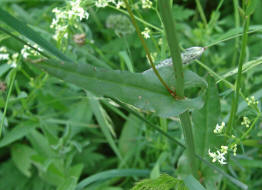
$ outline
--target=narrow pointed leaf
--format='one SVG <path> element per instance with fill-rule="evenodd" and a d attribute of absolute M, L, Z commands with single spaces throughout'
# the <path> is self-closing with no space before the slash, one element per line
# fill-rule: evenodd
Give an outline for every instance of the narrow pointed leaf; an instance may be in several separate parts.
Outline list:
<path fill-rule="evenodd" d="M 0 21 L 4 22 L 6 24 L 10 27 L 17 31 L 17 32 L 31 40 L 37 44 L 45 50 L 62 60 L 67 61 L 72 61 L 72 60 L 59 51 L 54 45 L 49 43 L 36 32 L 25 24 L 14 17 L 7 12 L 3 10 L 0 7 Z"/>

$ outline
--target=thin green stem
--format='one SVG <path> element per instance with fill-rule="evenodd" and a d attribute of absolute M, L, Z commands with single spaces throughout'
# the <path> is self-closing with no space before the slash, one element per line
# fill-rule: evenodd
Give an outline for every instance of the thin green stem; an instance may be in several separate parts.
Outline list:
<path fill-rule="evenodd" d="M 234 8 L 234 13 L 235 23 L 235 27 L 238 28 L 240 27 L 240 21 L 239 14 L 238 10 L 239 12 L 238 7 L 239 7 L 238 0 L 233 0 Z M 236 64 L 238 52 L 239 46 L 239 37 L 236 37 L 235 40 L 235 50 L 232 61 L 232 65 L 235 66 Z"/>
<path fill-rule="evenodd" d="M 211 43 L 210 44 L 205 46 L 205 48 L 208 48 L 215 45 L 219 44 L 219 43 L 227 41 L 235 38 L 243 36 L 243 33 L 239 34 L 233 35 L 229 37 L 215 42 Z M 246 33 L 249 34 L 257 32 L 262 30 L 260 27 L 259 29 L 251 30 Z"/>
<path fill-rule="evenodd" d="M 186 144 L 190 166 L 192 170 L 192 174 L 197 178 L 198 178 L 197 171 L 196 161 L 194 155 L 196 154 L 195 152 L 195 148 L 193 134 L 192 126 L 189 114 L 189 111 L 186 111 L 179 116 L 183 130 L 183 132 Z"/>
<path fill-rule="evenodd" d="M 9 97 L 10 98 L 14 83 L 16 77 L 17 69 L 18 68 L 15 68 L 14 73 L 10 73 L 12 74 L 10 85 L 8 92 L 8 94 L 6 100 L 3 114 L 1 119 L 0 130 L 0 137 L 1 139 L 2 131 L 3 127 L 6 114 L 8 106 L 9 101 Z"/>
<path fill-rule="evenodd" d="M 199 0 L 195 0 L 197 5 L 197 8 L 199 12 L 201 18 L 205 26 L 206 28 L 207 26 L 207 21 L 206 17 L 202 8 L 202 6 Z"/>
<path fill-rule="evenodd" d="M 168 91 L 173 97 L 176 97 L 176 93 L 171 90 L 165 82 L 160 75 L 158 71 L 153 63 L 152 56 L 151 58 L 150 52 L 146 44 L 144 39 L 141 34 L 141 32 L 137 24 L 134 16 L 129 5 L 128 0 L 124 0 L 126 6 L 130 17 L 132 22 L 132 23 L 136 29 L 136 31 L 142 44 L 145 51 L 150 64 L 154 72 L 159 80 L 162 84 Z"/>
<path fill-rule="evenodd" d="M 163 33 L 163 30 L 159 28 L 158 27 L 153 25 L 138 17 L 134 15 L 134 18 L 138 21 L 149 27 L 154 29 L 162 33 Z M 109 5 L 107 6 L 118 11 L 124 14 L 128 15 L 130 14 L 126 11 L 121 9 L 117 9 L 115 6 Z"/>
<path fill-rule="evenodd" d="M 226 131 L 226 134 L 230 136 L 235 123 L 235 118 L 238 106 L 239 97 L 241 84 L 242 73 L 242 69 L 245 57 L 247 44 L 248 35 L 247 30 L 248 32 L 249 22 L 249 16 L 245 16 L 244 19 L 244 26 L 242 42 L 241 50 L 240 55 L 238 67 L 238 71 L 237 78 L 235 85 L 236 86 L 236 90 L 233 97 L 231 111 L 230 115 L 229 124 Z"/>
<path fill-rule="evenodd" d="M 159 0 L 158 5 L 160 13 L 165 30 L 167 40 L 171 55 L 176 79 L 176 91 L 178 96 L 180 97 L 184 97 L 184 78 L 182 61 L 179 47 L 177 38 L 175 20 L 172 19 L 171 8 L 169 3 L 165 0 Z M 197 170 L 195 156 L 195 151 L 193 135 L 191 122 L 190 118 L 189 113 L 190 112 L 186 111 L 180 115 L 180 119 L 184 134 L 187 150 L 188 160 L 190 164 L 191 168 L 191 174 L 197 178 Z"/>

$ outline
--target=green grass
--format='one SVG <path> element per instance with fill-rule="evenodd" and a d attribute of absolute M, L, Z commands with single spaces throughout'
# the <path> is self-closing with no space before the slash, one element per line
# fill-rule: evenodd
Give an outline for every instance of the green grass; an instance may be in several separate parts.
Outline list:
<path fill-rule="evenodd" d="M 102 1 L 66 1 L 15 1 L 0 1 L 0 104 L 1 108 L 0 143 L 0 189 L 21 190 L 75 190 L 177 189 L 224 189 L 258 189 L 262 186 L 261 177 L 261 119 L 262 77 L 261 60 L 262 4 L 259 0 L 247 1 L 205 1 L 193 0 L 180 2 L 160 0 L 150 1 L 123 1 L 119 8 L 113 3 L 98 6 Z M 202 57 L 187 65 L 182 65 L 181 51 L 193 46 L 206 47 Z M 173 59 L 172 67 L 156 69 L 154 65 L 169 57 Z M 225 126 L 218 135 L 213 131 L 225 121 Z M 54 18 L 59 20 L 51 27 Z M 152 72 L 142 73 L 152 67 Z M 148 39 L 144 32 L 149 29 Z M 26 44 L 30 50 L 23 49 Z M 225 153 L 225 146 L 229 147 Z"/>

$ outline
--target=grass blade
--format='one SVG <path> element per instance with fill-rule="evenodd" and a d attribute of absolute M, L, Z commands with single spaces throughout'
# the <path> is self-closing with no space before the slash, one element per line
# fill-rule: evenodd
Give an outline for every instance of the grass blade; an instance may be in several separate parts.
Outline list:
<path fill-rule="evenodd" d="M 22 35 L 26 37 L 31 40 L 50 53 L 55 56 L 64 61 L 71 61 L 73 60 L 69 58 L 62 53 L 53 45 L 48 42 L 43 38 L 36 32 L 25 24 L 26 23 L 21 22 L 17 19 L 5 11 L 0 8 L 0 20 L 10 27 L 17 31 L 18 32 Z"/>
<path fill-rule="evenodd" d="M 77 190 L 81 190 L 85 188 L 87 186 L 92 183 L 100 181 L 114 178 L 119 177 L 144 177 L 148 176 L 150 172 L 149 170 L 131 169 L 112 169 L 114 170 L 110 170 L 98 173 L 86 178 L 79 183 L 77 187 Z"/>

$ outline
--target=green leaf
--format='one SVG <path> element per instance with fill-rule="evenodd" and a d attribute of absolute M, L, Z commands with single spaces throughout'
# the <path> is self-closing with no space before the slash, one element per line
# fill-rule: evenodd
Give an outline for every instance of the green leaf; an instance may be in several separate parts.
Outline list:
<path fill-rule="evenodd" d="M 134 152 L 132 153 L 135 154 L 135 152 L 131 150 L 137 150 L 137 148 L 139 145 L 139 141 L 137 141 L 137 139 L 139 136 L 139 132 L 144 122 L 138 119 L 132 114 L 130 114 L 121 132 L 121 134 L 119 138 L 119 147 L 120 151 L 123 156 L 126 156 L 130 154 L 130 152 Z"/>
<path fill-rule="evenodd" d="M 185 184 L 186 187 L 190 190 L 205 190 L 205 188 L 198 182 L 200 181 L 198 181 L 191 175 L 188 176 L 183 180 Z"/>
<path fill-rule="evenodd" d="M 68 178 L 67 178 L 64 183 L 58 186 L 57 190 L 75 190 L 75 189 L 77 182 L 77 178 L 72 176 Z"/>
<path fill-rule="evenodd" d="M 42 62 L 35 65 L 42 68 L 52 75 L 61 79 L 67 82 L 70 82 L 80 87 L 84 88 L 93 93 L 100 96 L 104 95 L 117 98 L 124 102 L 131 104 L 146 111 L 154 111 L 158 115 L 164 117 L 176 116 L 188 109 L 200 108 L 203 105 L 200 97 L 192 99 L 176 100 L 171 96 L 154 75 L 149 74 L 145 75 L 140 73 L 132 73 L 124 71 L 107 70 L 101 68 L 97 68 L 87 64 L 77 64 L 69 63 L 59 64 L 53 60 L 49 61 Z M 187 70 L 184 74 L 185 80 L 185 88 L 200 87 L 205 87 L 206 85 L 205 81 L 193 72 Z M 174 77 L 168 68 L 162 72 L 167 73 L 163 76 L 171 87 L 174 88 Z"/>
<path fill-rule="evenodd" d="M 209 160 L 208 153 L 208 149 L 211 149 L 211 151 L 215 151 L 222 143 L 223 137 L 214 134 L 213 130 L 215 129 L 216 125 L 219 121 L 220 109 L 220 104 L 218 90 L 215 84 L 214 79 L 209 76 L 208 79 L 208 88 L 205 95 L 204 100 L 205 98 L 205 103 L 202 109 L 193 111 L 192 116 L 193 121 L 194 125 L 194 137 L 196 144 L 196 151 L 198 155 Z M 213 169 L 208 169 L 210 168 L 202 162 L 199 162 L 199 168 L 203 173 L 202 175 L 209 179 L 204 181 L 210 183 L 216 186 L 217 181 L 221 179 L 218 174 L 214 174 Z M 216 176 L 215 180 L 213 180 L 212 176 Z M 212 172 L 208 171 L 212 170 Z"/>
<path fill-rule="evenodd" d="M 30 121 L 28 122 L 22 122 L 18 125 L 12 129 L 8 132 L 7 133 L 0 142 L 0 147 L 3 147 L 16 141 L 22 138 L 29 133 L 36 127 L 36 123 Z"/>
<path fill-rule="evenodd" d="M 31 158 L 32 155 L 35 154 L 34 150 L 28 146 L 26 145 L 20 144 L 16 144 L 12 146 L 11 151 L 11 155 L 12 159 L 14 162 L 16 166 L 22 173 L 28 177 L 31 177 L 31 171 L 30 171 L 32 163 Z"/>
<path fill-rule="evenodd" d="M 237 161 L 243 166 L 249 168 L 262 168 L 262 160 L 251 160 L 241 159 Z"/>
<path fill-rule="evenodd" d="M 121 51 L 120 50 L 119 55 L 124 61 L 124 62 L 126 65 L 128 69 L 129 70 L 127 71 L 134 72 L 134 70 L 132 62 L 127 52 L 125 51 Z"/>
<path fill-rule="evenodd" d="M 47 139 L 46 137 L 36 130 L 34 130 L 29 134 L 28 133 L 27 137 L 31 143 L 34 148 L 34 150 L 43 155 L 47 157 L 55 157 L 56 155 L 55 151 L 51 148 Z"/>
<path fill-rule="evenodd" d="M 214 134 L 213 130 L 215 129 L 216 125 L 219 121 L 220 110 L 220 106 L 218 90 L 215 84 L 215 82 L 213 78 L 209 77 L 208 80 L 208 84 L 209 84 L 204 98 L 205 102 L 205 103 L 202 109 L 198 110 L 194 110 L 192 114 L 192 117 L 194 125 L 194 134 L 196 145 L 196 151 L 202 158 L 207 157 L 209 147 L 212 151 L 212 148 L 217 147 L 221 141 L 221 138 Z"/>
<path fill-rule="evenodd" d="M 73 60 L 69 58 L 59 51 L 54 45 L 49 43 L 36 32 L 25 24 L 14 17 L 7 12 L 3 10 L 0 7 L 0 20 L 18 32 L 22 35 L 26 37 L 31 40 L 37 44 L 45 50 L 64 61 L 71 61 Z"/>
<path fill-rule="evenodd" d="M 145 177 L 149 175 L 149 170 L 131 169 L 114 169 L 112 170 L 104 171 L 93 175 L 88 177 L 84 179 L 78 184 L 77 189 L 78 190 L 84 189 L 84 188 L 90 184 L 95 182 L 102 181 L 109 179 L 112 179 L 118 177 Z"/>
<path fill-rule="evenodd" d="M 254 13 L 255 9 L 257 8 L 258 0 L 252 0 L 248 1 L 248 7 L 247 5 L 246 15 L 250 15 Z"/>

